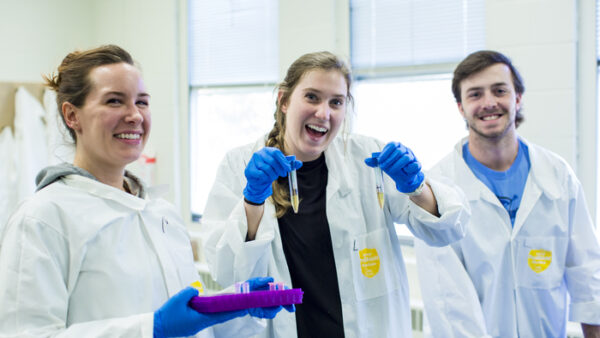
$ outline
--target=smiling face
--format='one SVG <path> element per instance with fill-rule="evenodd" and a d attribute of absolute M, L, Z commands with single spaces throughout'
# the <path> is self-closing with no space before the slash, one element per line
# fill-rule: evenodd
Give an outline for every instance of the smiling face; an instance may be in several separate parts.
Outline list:
<path fill-rule="evenodd" d="M 512 75 L 509 67 L 501 63 L 496 63 L 472 75 L 461 81 L 460 86 L 462 102 L 458 103 L 458 107 L 468 126 L 470 139 L 493 140 L 499 140 L 505 137 L 515 137 L 515 122 L 516 112 L 520 109 L 521 101 L 521 94 L 516 93 L 513 83 Z"/>
<path fill-rule="evenodd" d="M 92 87 L 82 107 L 76 107 L 68 102 L 63 103 L 63 115 L 67 124 L 76 132 L 77 138 L 75 159 L 74 164 L 89 171 L 93 174 L 105 171 L 123 171 L 126 165 L 136 160 L 141 154 L 148 138 L 151 125 L 149 102 L 150 98 L 146 91 L 140 72 L 136 67 L 126 63 L 118 63 L 99 66 L 90 71 L 88 78 Z"/>
<path fill-rule="evenodd" d="M 287 102 L 281 102 L 281 109 L 285 116 L 286 129 L 284 138 L 286 153 L 295 155 L 299 161 L 311 161 L 317 159 L 335 137 L 345 117 L 348 92 L 346 80 L 342 74 L 336 70 L 328 71 L 317 69 L 306 72 L 293 90 Z"/>

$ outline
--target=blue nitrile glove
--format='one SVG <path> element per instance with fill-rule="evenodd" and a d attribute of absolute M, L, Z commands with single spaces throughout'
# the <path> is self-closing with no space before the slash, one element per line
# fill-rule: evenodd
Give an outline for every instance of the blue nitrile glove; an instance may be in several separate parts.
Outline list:
<path fill-rule="evenodd" d="M 410 193 L 415 191 L 420 186 L 424 179 L 424 175 L 421 169 L 421 164 L 415 157 L 411 150 L 398 142 L 389 142 L 383 149 L 378 158 L 370 157 L 364 160 L 366 164 L 371 167 L 379 166 L 383 171 L 395 181 L 397 189 L 401 192 L 406 193 Z"/>
<path fill-rule="evenodd" d="M 249 314 L 254 317 L 270 319 L 274 318 L 279 311 L 284 308 L 289 312 L 295 312 L 295 308 L 294 304 L 289 304 L 291 305 L 268 307 L 256 308 L 252 308 L 248 309 Z M 272 277 L 256 277 L 248 280 L 250 291 L 265 290 L 269 290 L 268 283 L 269 283 L 274 281 Z"/>
<path fill-rule="evenodd" d="M 272 193 L 272 183 L 279 177 L 285 177 L 291 170 L 300 168 L 303 162 L 293 159 L 289 161 L 279 149 L 270 147 L 264 147 L 253 154 L 244 172 L 247 180 L 246 186 L 243 192 L 245 199 L 250 202 L 259 205 L 263 203 Z"/>
<path fill-rule="evenodd" d="M 244 316 L 248 314 L 248 310 L 242 310 L 212 313 L 200 313 L 187 305 L 191 298 L 198 295 L 198 290 L 192 287 L 187 287 L 179 292 L 162 305 L 154 314 L 154 338 L 171 337 L 177 337 L 194 335 L 201 330 L 216 324 L 222 323 L 231 319 Z"/>

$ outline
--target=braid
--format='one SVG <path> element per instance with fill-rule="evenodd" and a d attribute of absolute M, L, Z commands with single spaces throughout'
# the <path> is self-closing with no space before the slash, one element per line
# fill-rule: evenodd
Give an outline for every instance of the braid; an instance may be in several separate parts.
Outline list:
<path fill-rule="evenodd" d="M 273 193 L 271 198 L 276 210 L 276 217 L 281 218 L 291 206 L 291 202 L 289 200 L 289 193 L 286 185 L 279 184 L 278 180 L 276 180 L 272 183 Z M 276 112 L 276 121 L 272 130 L 268 135 L 265 146 L 279 148 L 285 155 L 284 139 L 285 129 L 283 114 L 279 114 L 282 118 L 278 120 Z"/>
<path fill-rule="evenodd" d="M 352 96 L 350 93 L 350 88 L 352 80 L 350 69 L 345 62 L 330 52 L 317 52 L 303 55 L 295 61 L 290 66 L 284 79 L 277 87 L 278 91 L 278 96 L 276 101 L 275 120 L 273 128 L 268 135 L 265 146 L 279 148 L 285 155 L 285 134 L 286 130 L 285 119 L 285 115 L 281 108 L 284 105 L 289 103 L 292 94 L 297 85 L 301 80 L 305 73 L 315 70 L 334 71 L 338 71 L 344 78 L 346 82 L 348 91 L 348 101 L 353 102 Z M 273 183 L 273 193 L 271 197 L 273 203 L 276 209 L 276 217 L 281 218 L 291 206 L 289 199 L 289 189 L 287 184 L 279 184 L 276 179 Z"/>

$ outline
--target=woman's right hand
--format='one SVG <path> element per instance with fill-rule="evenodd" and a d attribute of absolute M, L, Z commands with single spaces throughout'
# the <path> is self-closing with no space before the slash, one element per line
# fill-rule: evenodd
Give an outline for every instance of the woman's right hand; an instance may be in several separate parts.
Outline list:
<path fill-rule="evenodd" d="M 302 162 L 294 159 L 290 162 L 279 149 L 271 147 L 264 147 L 253 154 L 244 172 L 247 180 L 246 186 L 243 192 L 246 201 L 256 205 L 263 204 L 266 199 L 273 194 L 272 183 L 279 177 L 285 177 L 292 170 L 302 167 Z"/>
<path fill-rule="evenodd" d="M 242 317 L 248 314 L 248 309 L 214 313 L 199 313 L 188 305 L 189 302 L 193 297 L 198 295 L 198 290 L 192 287 L 187 287 L 172 297 L 154 313 L 154 338 L 177 337 L 193 335 L 206 328 L 238 317 Z"/>

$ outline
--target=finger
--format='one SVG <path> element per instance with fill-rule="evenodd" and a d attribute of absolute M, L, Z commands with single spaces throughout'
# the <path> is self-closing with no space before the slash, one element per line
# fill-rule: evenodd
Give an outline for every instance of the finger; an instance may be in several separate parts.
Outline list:
<path fill-rule="evenodd" d="M 367 166 L 372 167 L 377 167 L 378 165 L 378 160 L 375 158 L 370 157 L 368 158 L 367 158 L 363 161 L 365 162 Z"/>
<path fill-rule="evenodd" d="M 406 165 L 402 169 L 405 174 L 409 175 L 413 175 L 417 173 L 421 170 L 421 164 L 417 161 L 413 161 L 411 162 L 410 162 Z"/>
<path fill-rule="evenodd" d="M 289 164 L 284 155 L 277 149 L 272 149 L 260 152 L 260 157 L 263 163 L 273 169 L 268 172 L 276 176 L 269 176 L 273 180 L 280 176 L 286 176 L 290 169 Z"/>
<path fill-rule="evenodd" d="M 384 171 L 391 170 L 398 170 L 409 161 L 400 162 L 404 156 L 401 152 L 393 150 L 389 152 L 383 153 L 379 159 L 379 165 Z M 402 164 L 399 167 L 398 164 Z"/>

